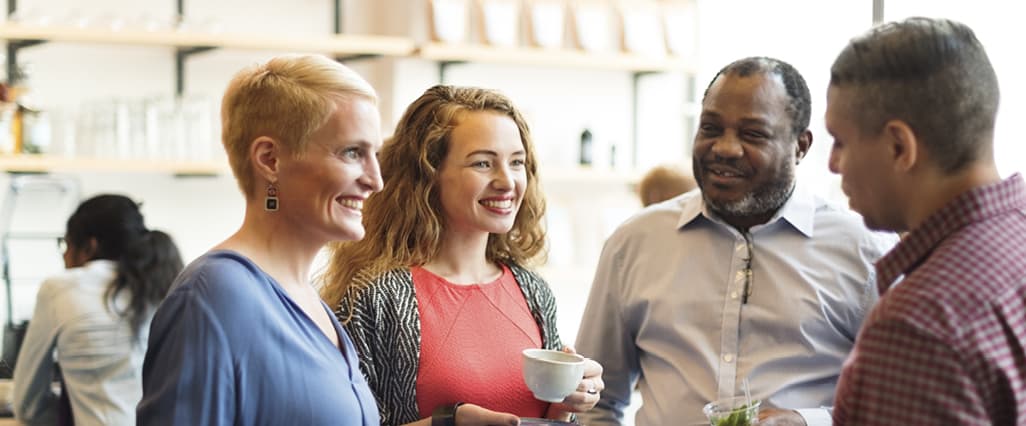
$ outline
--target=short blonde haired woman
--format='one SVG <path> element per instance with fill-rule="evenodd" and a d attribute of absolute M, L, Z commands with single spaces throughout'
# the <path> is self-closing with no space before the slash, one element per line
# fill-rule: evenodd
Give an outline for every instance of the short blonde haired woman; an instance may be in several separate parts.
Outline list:
<path fill-rule="evenodd" d="M 558 405 L 536 400 L 523 382 L 520 355 L 524 348 L 564 349 L 556 328 L 556 302 L 545 280 L 527 268 L 544 250 L 544 234 L 541 223 L 545 205 L 537 182 L 537 163 L 527 123 L 509 99 L 494 91 L 475 88 L 434 86 L 408 107 L 393 137 L 380 152 L 385 189 L 368 200 L 365 211 L 368 239 L 335 245 L 325 279 L 324 299 L 334 306 L 360 351 L 361 365 L 378 400 L 384 425 L 456 422 L 460 426 L 482 424 L 516 424 L 518 416 L 566 419 L 595 405 L 602 387 L 600 365 L 589 360 L 578 391 Z"/>
<path fill-rule="evenodd" d="M 230 83 L 222 103 L 223 142 L 233 171 L 247 202 L 242 228 L 185 268 L 154 320 L 143 372 L 144 396 L 138 408 L 139 424 L 212 425 L 268 425 L 301 424 L 371 425 L 379 422 L 374 399 L 358 368 L 356 352 L 350 339 L 309 282 L 309 274 L 315 255 L 329 241 L 362 239 L 364 232 L 361 211 L 364 200 L 382 186 L 376 154 L 381 144 L 379 113 L 374 90 L 357 74 L 334 61 L 318 56 L 279 57 L 239 72 Z"/>

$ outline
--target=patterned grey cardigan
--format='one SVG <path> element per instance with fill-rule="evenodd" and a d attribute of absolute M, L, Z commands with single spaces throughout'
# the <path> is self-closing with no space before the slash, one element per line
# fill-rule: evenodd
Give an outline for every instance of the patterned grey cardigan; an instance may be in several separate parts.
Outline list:
<path fill-rule="evenodd" d="M 360 366 L 376 398 L 380 413 L 382 425 L 398 425 L 413 422 L 420 419 L 415 390 L 420 355 L 421 327 L 411 272 L 408 268 L 398 268 L 374 278 L 357 276 L 356 281 L 366 285 L 365 289 L 344 297 L 336 311 L 339 320 L 344 322 L 350 315 L 350 296 L 353 302 L 352 318 L 344 326 L 359 353 Z M 561 349 L 562 345 L 556 326 L 556 303 L 548 284 L 537 274 L 513 264 L 507 264 L 525 297 L 528 306 L 540 329 L 544 348 Z"/>

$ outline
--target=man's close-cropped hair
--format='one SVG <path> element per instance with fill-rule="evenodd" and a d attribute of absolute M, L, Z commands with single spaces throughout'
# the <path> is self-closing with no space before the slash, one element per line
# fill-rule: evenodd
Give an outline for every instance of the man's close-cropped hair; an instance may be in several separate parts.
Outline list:
<path fill-rule="evenodd" d="M 877 135 L 888 121 L 901 120 L 909 125 L 918 139 L 922 142 L 939 168 L 946 172 L 957 172 L 982 156 L 992 154 L 992 139 L 1000 95 L 996 74 L 981 43 L 968 26 L 947 19 L 917 18 L 881 25 L 852 40 L 837 57 L 831 69 L 831 87 L 850 87 L 849 109 L 856 112 L 855 122 L 864 135 Z"/>
<path fill-rule="evenodd" d="M 808 128 L 811 116 L 811 97 L 809 88 L 803 76 L 790 64 L 778 59 L 767 57 L 748 57 L 733 62 L 722 68 L 711 80 L 703 95 L 703 102 L 708 94 L 709 90 L 720 76 L 732 74 L 742 77 L 747 77 L 757 74 L 766 74 L 780 76 L 790 100 L 787 110 L 792 119 L 791 128 L 792 136 L 796 137 Z"/>

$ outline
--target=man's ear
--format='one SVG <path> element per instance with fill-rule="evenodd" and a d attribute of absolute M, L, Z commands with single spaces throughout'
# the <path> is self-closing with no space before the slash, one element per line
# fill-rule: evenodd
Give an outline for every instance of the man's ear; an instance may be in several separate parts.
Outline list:
<path fill-rule="evenodd" d="M 276 182 L 279 171 L 280 159 L 283 154 L 281 145 L 275 139 L 265 136 L 259 136 L 250 146 L 250 156 L 255 173 L 270 182 Z"/>
<path fill-rule="evenodd" d="M 889 146 L 894 168 L 898 171 L 907 172 L 911 170 L 917 165 L 922 153 L 920 149 L 918 140 L 914 132 L 906 122 L 899 120 L 892 120 L 885 123 L 883 130 L 883 134 L 885 141 Z"/>
<path fill-rule="evenodd" d="M 800 163 L 800 162 L 808 152 L 812 145 L 813 140 L 813 136 L 810 130 L 806 129 L 799 134 L 797 139 L 797 143 L 795 147 L 796 151 L 796 156 L 795 160 L 796 164 Z"/>

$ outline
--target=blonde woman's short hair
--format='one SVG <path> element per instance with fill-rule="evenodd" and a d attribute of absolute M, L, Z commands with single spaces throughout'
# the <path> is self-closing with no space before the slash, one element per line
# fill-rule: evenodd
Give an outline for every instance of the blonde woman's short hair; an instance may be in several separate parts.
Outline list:
<path fill-rule="evenodd" d="M 327 57 L 316 55 L 291 55 L 276 57 L 264 63 L 248 67 L 237 73 L 229 83 L 224 95 L 221 108 L 222 140 L 233 173 L 243 194 L 248 198 L 254 189 L 254 177 L 249 152 L 252 142 L 262 136 L 278 140 L 293 156 L 299 156 L 306 152 L 309 136 L 324 124 L 337 107 L 337 102 L 350 99 L 365 99 L 377 104 L 377 94 L 371 85 L 353 70 Z"/>

